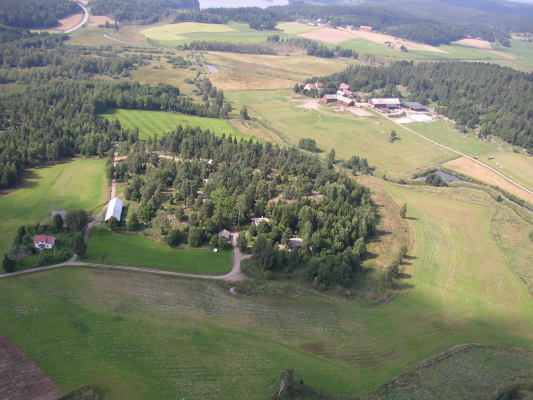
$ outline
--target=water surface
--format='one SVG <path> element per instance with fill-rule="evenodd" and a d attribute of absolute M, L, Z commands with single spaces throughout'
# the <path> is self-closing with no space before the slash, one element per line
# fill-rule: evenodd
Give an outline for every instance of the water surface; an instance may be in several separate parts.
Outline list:
<path fill-rule="evenodd" d="M 200 6 L 203 10 L 204 8 L 223 7 L 232 7 L 230 8 L 239 7 L 258 7 L 265 8 L 270 6 L 279 5 L 287 5 L 289 0 L 199 0 Z"/>

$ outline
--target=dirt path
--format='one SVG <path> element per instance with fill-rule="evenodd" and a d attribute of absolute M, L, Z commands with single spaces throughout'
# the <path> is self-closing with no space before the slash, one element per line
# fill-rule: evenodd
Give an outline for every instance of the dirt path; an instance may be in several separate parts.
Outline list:
<path fill-rule="evenodd" d="M 64 33 L 71 33 L 77 30 L 86 24 L 89 18 L 89 12 L 86 6 L 81 3 L 78 3 L 78 5 L 82 8 L 84 15 L 82 20 L 75 26 L 74 27 L 64 31 Z"/>
<path fill-rule="evenodd" d="M 406 130 L 415 135 L 423 139 L 443 148 L 452 152 L 468 159 L 480 165 L 498 175 L 513 185 L 530 194 L 533 195 L 533 191 L 521 184 L 494 168 L 475 158 L 468 155 L 457 150 L 428 138 L 421 134 L 403 125 L 392 119 L 388 119 Z M 375 113 L 381 115 L 377 111 L 371 110 Z"/>

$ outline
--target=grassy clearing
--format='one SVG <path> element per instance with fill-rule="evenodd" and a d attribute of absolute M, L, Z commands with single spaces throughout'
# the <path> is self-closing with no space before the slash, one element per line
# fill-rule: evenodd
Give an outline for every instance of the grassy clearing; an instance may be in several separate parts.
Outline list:
<path fill-rule="evenodd" d="M 164 25 L 150 28 L 141 31 L 145 36 L 153 40 L 164 42 L 185 40 L 187 39 L 186 35 L 190 33 L 216 33 L 235 32 L 235 30 L 228 25 L 188 22 Z"/>
<path fill-rule="evenodd" d="M 146 139 L 155 134 L 160 135 L 172 131 L 179 125 L 197 127 L 206 130 L 210 130 L 215 134 L 220 136 L 224 134 L 239 138 L 247 138 L 247 136 L 237 130 L 226 120 L 211 118 L 207 118 L 178 114 L 164 112 L 140 110 L 132 110 L 116 109 L 102 115 L 109 119 L 118 119 L 122 127 L 130 129 L 137 128 L 141 139 Z"/>
<path fill-rule="evenodd" d="M 231 257 L 231 251 L 223 251 L 215 254 L 211 249 L 173 249 L 165 245 L 137 235 L 127 235 L 115 233 L 95 227 L 91 232 L 88 242 L 88 251 L 83 260 L 90 262 L 100 263 L 105 259 L 106 264 L 148 266 L 182 272 L 212 275 L 222 275 L 230 271 L 232 266 Z"/>
<path fill-rule="evenodd" d="M 357 395 L 387 381 L 426 358 L 457 344 L 470 342 L 531 348 L 533 305 L 526 288 L 513 272 L 499 241 L 512 248 L 512 242 L 503 236 L 496 242 L 490 234 L 494 210 L 503 206 L 494 204 L 484 192 L 462 188 L 413 188 L 386 186 L 387 191 L 400 203 L 406 202 L 415 238 L 405 272 L 412 276 L 401 283 L 410 286 L 408 294 L 388 303 L 366 307 L 316 294 L 310 295 L 289 285 L 270 283 L 269 295 L 233 297 L 221 286 L 206 282 L 169 279 L 144 274 L 76 268 L 59 270 L 0 281 L 0 326 L 53 380 L 63 393 L 87 383 L 99 388 L 105 399 L 199 398 L 206 399 L 235 398 L 269 398 L 277 388 L 279 372 L 290 366 L 308 383 L 336 394 Z M 130 252 L 135 247 L 130 245 L 124 252 Z M 511 212 L 509 218 L 518 218 Z"/>
<path fill-rule="evenodd" d="M 514 178 L 519 182 L 533 190 L 533 157 L 528 155 L 516 153 L 508 151 L 497 151 L 497 152 L 481 155 L 480 159 L 507 175 L 508 175 Z M 488 158 L 495 157 L 491 160 Z"/>
<path fill-rule="evenodd" d="M 107 181 L 104 170 L 106 165 L 102 160 L 88 159 L 82 159 L 37 169 L 31 172 L 21 187 L 10 192 L 0 197 L 0 217 L 2 221 L 0 225 L 0 255 L 8 251 L 18 227 L 24 224 L 42 221 L 50 216 L 51 210 L 71 210 L 81 208 L 89 210 L 93 209 L 105 201 L 107 192 Z"/>
<path fill-rule="evenodd" d="M 334 148 L 339 159 L 347 159 L 354 155 L 366 157 L 370 164 L 378 168 L 378 172 L 397 176 L 453 158 L 453 154 L 413 135 L 384 117 L 377 114 L 367 117 L 359 117 L 349 112 L 335 112 L 331 106 L 321 106 L 320 111 L 308 110 L 297 107 L 310 99 L 296 96 L 290 91 L 284 90 L 276 91 L 248 91 L 227 93 L 228 98 L 235 102 L 237 109 L 242 104 L 248 104 L 251 116 L 272 129 L 287 143 L 297 146 L 299 139 L 309 137 L 315 139 L 319 147 L 326 152 Z M 390 143 L 389 136 L 392 130 L 396 131 L 400 139 L 394 143 Z"/>
<path fill-rule="evenodd" d="M 320 29 L 319 27 L 315 26 L 306 25 L 301 23 L 295 22 L 285 22 L 277 25 L 276 28 L 277 29 L 289 34 L 293 34 L 297 35 L 303 33 L 312 31 Z"/>

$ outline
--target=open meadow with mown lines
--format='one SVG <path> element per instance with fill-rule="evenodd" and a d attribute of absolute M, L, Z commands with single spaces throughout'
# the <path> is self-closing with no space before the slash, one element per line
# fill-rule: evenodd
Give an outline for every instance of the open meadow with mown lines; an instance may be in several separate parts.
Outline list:
<path fill-rule="evenodd" d="M 222 285 L 194 281 L 170 279 L 143 274 L 74 267 L 0 281 L 0 299 L 5 306 L 0 321 L 6 332 L 52 379 L 63 393 L 89 382 L 108 399 L 133 398 L 145 399 L 176 396 L 211 398 L 244 398 L 253 391 L 260 398 L 268 398 L 276 388 L 280 371 L 288 367 L 294 368 L 300 378 L 334 394 L 351 395 L 360 394 L 381 384 L 423 359 L 457 344 L 470 342 L 531 348 L 531 318 L 533 306 L 526 287 L 517 275 L 532 257 L 524 222 L 510 209 L 476 189 L 409 187 L 389 185 L 384 187 L 397 203 L 407 202 L 412 244 L 406 264 L 398 298 L 388 303 L 366 306 L 337 298 L 312 294 L 307 289 L 281 283 L 266 284 L 266 295 L 255 295 L 255 283 L 245 284 L 242 297 L 232 297 Z M 510 237 L 494 237 L 492 231 L 509 222 L 519 228 L 508 232 Z M 522 258 L 512 259 L 514 246 L 520 246 Z"/>

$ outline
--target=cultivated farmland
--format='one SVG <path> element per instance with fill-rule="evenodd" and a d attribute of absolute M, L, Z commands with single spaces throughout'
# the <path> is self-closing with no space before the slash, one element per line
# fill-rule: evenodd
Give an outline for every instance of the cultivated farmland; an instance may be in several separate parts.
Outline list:
<path fill-rule="evenodd" d="M 98 263 L 104 263 L 118 265 L 148 266 L 180 272 L 211 275 L 222 275 L 230 271 L 232 266 L 231 257 L 231 251 L 220 251 L 215 253 L 210 249 L 173 249 L 165 245 L 141 236 L 120 234 L 95 227 L 91 232 L 88 241 L 88 251 L 83 261 Z"/>
<path fill-rule="evenodd" d="M 9 250 L 18 227 L 24 224 L 40 222 L 49 217 L 52 210 L 71 210 L 81 208 L 88 210 L 92 210 L 105 202 L 107 193 L 107 179 L 104 172 L 105 163 L 101 160 L 89 159 L 83 159 L 41 168 L 31 171 L 22 186 L 0 197 L 0 216 L 2 220 L 0 227 L 0 255 Z"/>
<path fill-rule="evenodd" d="M 233 297 L 219 284 L 163 278 L 144 274 L 81 268 L 70 268 L 0 281 L 0 300 L 5 306 L 0 314 L 0 326 L 52 378 L 62 393 L 89 382 L 109 399 L 196 398 L 209 399 L 232 398 L 269 398 L 278 386 L 278 373 L 290 366 L 308 383 L 336 394 L 356 395 L 387 381 L 420 361 L 457 344 L 473 342 L 531 348 L 533 305 L 526 288 L 514 272 L 503 246 L 512 247 L 512 241 L 505 237 L 494 240 L 491 234 L 491 221 L 496 213 L 506 212 L 505 206 L 496 204 L 485 192 L 463 188 L 386 187 L 398 203 L 406 202 L 414 239 L 405 268 L 406 278 L 400 283 L 408 289 L 407 294 L 389 303 L 366 307 L 273 282 L 267 291 L 270 295 Z M 525 222 L 511 212 L 507 214 L 523 232 Z M 525 248 L 523 254 L 531 256 L 531 248 Z"/>
<path fill-rule="evenodd" d="M 117 109 L 101 115 L 109 119 L 118 119 L 122 127 L 131 129 L 138 128 L 140 139 L 147 139 L 155 134 L 160 135 L 174 130 L 178 125 L 197 127 L 206 130 L 210 130 L 216 135 L 230 135 L 237 138 L 249 137 L 238 131 L 226 120 L 199 117 L 180 114 L 154 111 Z"/>

